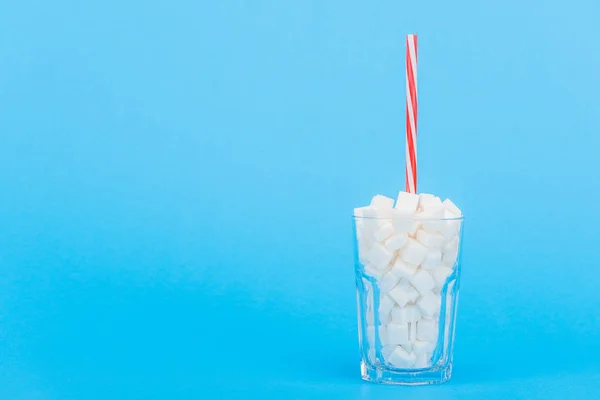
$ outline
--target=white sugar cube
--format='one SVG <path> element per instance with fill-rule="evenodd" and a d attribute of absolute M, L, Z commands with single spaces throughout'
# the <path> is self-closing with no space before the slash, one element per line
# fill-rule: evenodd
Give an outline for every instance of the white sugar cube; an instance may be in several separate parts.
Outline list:
<path fill-rule="evenodd" d="M 444 236 L 438 233 L 425 231 L 426 230 L 422 229 L 416 232 L 416 240 L 425 246 L 429 248 L 433 248 L 440 249 L 444 244 L 445 240 Z"/>
<path fill-rule="evenodd" d="M 387 345 L 388 338 L 387 333 L 385 326 L 381 325 L 377 327 L 377 332 L 374 325 L 369 325 L 366 327 L 367 339 L 370 347 L 374 347 L 377 339 L 376 334 L 377 334 L 379 340 L 382 346 Z"/>
<path fill-rule="evenodd" d="M 379 270 L 370 264 L 367 264 L 364 269 L 366 275 L 370 276 L 377 280 L 381 279 L 381 278 L 385 272 L 385 270 Z"/>
<path fill-rule="evenodd" d="M 417 266 L 404 262 L 399 256 L 395 261 L 392 267 L 392 272 L 398 277 L 409 281 L 416 272 L 417 270 Z"/>
<path fill-rule="evenodd" d="M 391 290 L 390 289 L 389 295 L 396 303 L 402 307 L 406 305 L 407 303 L 415 301 L 418 298 L 419 294 L 412 286 L 404 287 L 398 285 Z"/>
<path fill-rule="evenodd" d="M 446 266 L 451 267 L 455 264 L 458 256 L 459 242 L 458 236 L 454 236 L 449 242 L 444 245 L 442 249 L 443 253 L 443 257 L 442 258 L 443 262 Z"/>
<path fill-rule="evenodd" d="M 427 355 L 433 352 L 435 348 L 437 339 L 437 333 L 435 339 L 431 341 L 427 341 L 418 339 L 412 343 L 412 348 L 414 352 L 418 355 Z M 422 322 L 420 320 L 417 325 L 417 338 L 418 336 L 419 326 Z M 427 330 L 426 326 L 424 329 Z"/>
<path fill-rule="evenodd" d="M 419 269 L 413 276 L 410 281 L 412 285 L 420 294 L 427 293 L 432 290 L 435 286 L 435 281 L 431 275 L 428 271 L 423 269 Z"/>
<path fill-rule="evenodd" d="M 394 252 L 400 249 L 407 243 L 408 237 L 405 233 L 395 233 L 385 241 L 385 246 L 389 251 Z"/>
<path fill-rule="evenodd" d="M 419 195 L 406 192 L 400 191 L 397 197 L 395 208 L 399 210 L 403 210 L 413 214 L 416 212 L 419 205 Z"/>
<path fill-rule="evenodd" d="M 419 195 L 419 202 L 418 206 L 420 210 L 425 210 L 429 208 L 434 208 L 442 206 L 442 202 L 440 198 L 436 196 L 431 194 L 424 193 Z"/>
<path fill-rule="evenodd" d="M 438 328 L 436 320 L 424 318 L 417 322 L 417 339 L 431 343 L 436 343 L 438 338 Z"/>
<path fill-rule="evenodd" d="M 430 291 L 426 293 L 421 293 L 421 295 L 418 299 L 416 303 L 421 312 L 422 316 L 427 317 L 434 317 L 438 315 L 440 310 L 441 302 L 440 296 Z"/>
<path fill-rule="evenodd" d="M 388 344 L 389 344 L 389 335 L 387 331 L 387 329 L 385 325 L 380 325 L 378 328 L 380 342 L 382 347 Z"/>
<path fill-rule="evenodd" d="M 368 262 L 368 254 L 370 250 L 370 246 L 368 245 L 367 241 L 358 239 L 358 252 L 359 262 L 364 265 L 369 263 Z"/>
<path fill-rule="evenodd" d="M 451 252 L 443 253 L 443 257 L 442 260 L 444 264 L 448 267 L 453 268 L 456 263 L 458 255 L 458 250 L 456 250 Z"/>
<path fill-rule="evenodd" d="M 415 220 L 415 216 L 414 212 L 410 212 L 402 209 L 394 209 L 392 212 L 393 223 L 394 227 L 397 232 L 406 233 L 412 233 L 419 227 Z"/>
<path fill-rule="evenodd" d="M 376 241 L 380 242 L 384 241 L 388 238 L 393 234 L 394 234 L 394 228 L 391 222 L 387 221 L 385 221 L 380 225 L 379 229 L 376 230 L 373 235 Z"/>
<path fill-rule="evenodd" d="M 371 202 L 370 207 L 375 208 L 376 212 L 378 218 L 392 218 L 393 203 L 393 199 L 382 195 L 377 195 L 373 197 Z"/>
<path fill-rule="evenodd" d="M 412 343 L 405 343 L 407 344 L 402 344 L 401 347 L 406 351 L 409 353 L 413 352 L 412 351 Z"/>
<path fill-rule="evenodd" d="M 409 328 L 409 340 L 411 343 L 417 340 L 417 323 L 415 322 L 408 324 Z"/>
<path fill-rule="evenodd" d="M 386 361 L 398 345 L 389 344 L 382 347 L 381 352 L 382 356 Z"/>
<path fill-rule="evenodd" d="M 371 248 L 368 253 L 366 257 L 374 268 L 380 270 L 387 268 L 393 256 L 393 253 L 389 251 L 379 243 L 375 243 Z"/>
<path fill-rule="evenodd" d="M 414 305 L 408 305 L 404 307 L 396 306 L 392 308 L 391 314 L 392 322 L 400 324 L 406 324 L 418 321 L 421 317 L 421 313 L 419 309 Z"/>
<path fill-rule="evenodd" d="M 413 286 L 409 284 L 407 288 L 404 288 L 404 290 L 408 295 L 409 302 L 414 302 L 418 299 L 419 295 L 419 293 Z"/>
<path fill-rule="evenodd" d="M 398 283 L 399 279 L 392 271 L 388 271 L 388 272 L 384 274 L 382 278 L 379 281 L 379 287 L 382 292 L 388 292 L 392 290 L 396 285 Z"/>
<path fill-rule="evenodd" d="M 409 353 L 400 346 L 397 346 L 394 350 L 390 355 L 388 359 L 389 363 L 398 368 L 411 368 L 414 364 L 416 360 L 416 355 L 413 353 Z"/>
<path fill-rule="evenodd" d="M 444 253 L 453 251 L 458 249 L 459 245 L 459 240 L 458 236 L 454 236 L 441 248 Z"/>
<path fill-rule="evenodd" d="M 380 317 L 381 319 L 381 315 L 385 315 L 390 313 L 392 309 L 395 304 L 394 300 L 389 296 L 387 294 L 383 294 L 381 298 L 379 305 L 379 309 Z"/>
<path fill-rule="evenodd" d="M 426 354 L 416 354 L 416 359 L 413 368 L 425 368 L 429 366 L 430 362 L 430 357 Z"/>
<path fill-rule="evenodd" d="M 407 243 L 401 251 L 400 256 L 401 259 L 406 262 L 415 265 L 419 265 L 424 259 L 428 251 L 427 247 L 426 247 L 412 238 L 408 238 Z"/>
<path fill-rule="evenodd" d="M 446 210 L 445 211 L 444 216 L 445 222 L 440 232 L 444 237 L 446 241 L 447 241 L 459 233 L 461 224 L 460 216 L 454 214 Z"/>
<path fill-rule="evenodd" d="M 421 310 L 418 309 L 420 308 L 414 305 L 409 305 L 411 306 L 406 306 L 404 309 L 406 310 L 408 322 L 417 322 L 421 317 Z"/>
<path fill-rule="evenodd" d="M 444 228 L 445 222 L 443 219 L 444 217 L 444 209 L 441 205 L 438 207 L 431 207 L 418 213 L 417 212 L 417 217 L 423 229 L 430 232 L 436 232 L 440 231 Z"/>
<path fill-rule="evenodd" d="M 443 201 L 444 208 L 453 214 L 458 215 L 456 216 L 461 216 L 462 214 L 461 210 L 449 199 L 447 199 Z"/>
<path fill-rule="evenodd" d="M 365 220 L 361 218 L 356 220 L 356 234 L 357 240 L 361 241 L 370 240 L 372 241 L 371 237 L 373 232 L 368 230 L 365 226 Z"/>
<path fill-rule="evenodd" d="M 360 220 L 361 230 L 361 238 L 370 239 L 376 230 L 378 230 L 382 221 L 378 219 L 377 209 L 371 206 L 369 206 L 360 208 L 361 217 L 357 219 L 357 224 Z"/>
<path fill-rule="evenodd" d="M 354 214 L 357 218 L 358 219 L 363 221 L 367 219 L 370 219 L 377 218 L 377 210 L 375 207 L 371 206 L 364 206 L 366 207 L 355 208 L 354 210 Z"/>
<path fill-rule="evenodd" d="M 401 288 L 404 290 L 408 290 L 412 287 L 407 279 L 403 279 L 401 278 L 396 286 L 399 288 Z"/>
<path fill-rule="evenodd" d="M 423 261 L 421 265 L 422 268 L 428 270 L 433 270 L 438 268 L 442 266 L 442 254 L 441 250 L 435 249 L 431 249 Z"/>
<path fill-rule="evenodd" d="M 439 291 L 443 286 L 445 284 L 446 280 L 451 273 L 452 273 L 452 269 L 444 266 L 431 270 L 431 274 L 434 279 L 435 283 L 435 289 Z"/>
<path fill-rule="evenodd" d="M 380 313 L 379 316 L 379 321 L 381 325 L 386 325 L 392 322 L 391 313 L 389 312 L 387 313 Z"/>
<path fill-rule="evenodd" d="M 387 339 L 389 344 L 404 344 L 409 343 L 409 332 L 407 324 L 397 324 L 393 322 L 387 325 L 387 335 L 388 333 Z"/>
<path fill-rule="evenodd" d="M 373 207 L 377 208 L 390 209 L 394 207 L 394 200 L 391 198 L 381 195 L 375 195 L 372 199 L 370 205 Z"/>

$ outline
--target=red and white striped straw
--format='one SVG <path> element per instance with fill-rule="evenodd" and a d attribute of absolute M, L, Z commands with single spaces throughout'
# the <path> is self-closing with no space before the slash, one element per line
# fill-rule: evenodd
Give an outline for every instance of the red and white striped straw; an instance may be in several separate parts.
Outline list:
<path fill-rule="evenodd" d="M 417 62 L 418 58 L 417 51 L 417 34 L 409 34 L 406 38 L 406 191 L 410 193 L 417 193 L 417 112 L 418 108 L 417 95 Z"/>

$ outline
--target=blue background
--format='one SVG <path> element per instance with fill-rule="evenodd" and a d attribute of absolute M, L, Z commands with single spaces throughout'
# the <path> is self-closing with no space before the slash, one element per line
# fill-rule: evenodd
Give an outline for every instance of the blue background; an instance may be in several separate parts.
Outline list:
<path fill-rule="evenodd" d="M 454 398 L 575 398 L 600 396 L 600 339 L 598 254 L 599 215 L 600 75 L 600 3 L 594 0 L 554 1 L 210 1 L 4 1 L 0 11 L 0 380 L 0 399 L 50 399 L 283 398 L 287 399 Z M 421 388 L 382 387 L 362 382 L 359 377 L 350 213 L 377 192 L 393 196 L 404 184 L 404 34 L 419 33 L 419 190 L 452 198 L 466 213 L 464 264 L 453 379 L 446 385 Z"/>

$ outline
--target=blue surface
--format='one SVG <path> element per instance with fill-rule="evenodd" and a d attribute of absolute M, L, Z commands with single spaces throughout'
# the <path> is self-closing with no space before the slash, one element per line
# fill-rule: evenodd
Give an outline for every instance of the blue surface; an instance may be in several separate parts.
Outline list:
<path fill-rule="evenodd" d="M 600 398 L 600 343 L 598 245 L 600 187 L 598 181 L 600 134 L 600 57 L 597 1 L 380 1 L 52 1 L 4 1 L 0 15 L 0 385 L 1 400 L 245 398 L 327 399 L 418 398 Z M 466 213 L 464 262 L 453 380 L 444 386 L 420 388 L 379 387 L 359 380 L 350 212 L 377 192 L 392 195 L 404 185 L 404 34 L 419 33 L 420 88 L 419 189 L 452 198 Z"/>

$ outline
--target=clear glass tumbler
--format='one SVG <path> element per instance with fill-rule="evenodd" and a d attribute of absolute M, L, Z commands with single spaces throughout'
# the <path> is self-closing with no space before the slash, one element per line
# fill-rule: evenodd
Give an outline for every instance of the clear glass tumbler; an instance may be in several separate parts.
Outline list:
<path fill-rule="evenodd" d="M 355 248 L 355 272 L 356 276 L 359 340 L 362 379 L 376 383 L 410 385 L 442 383 L 450 379 L 452 371 L 454 337 L 461 268 L 461 248 L 464 217 L 436 219 L 412 219 L 374 218 L 354 216 Z"/>

